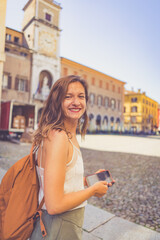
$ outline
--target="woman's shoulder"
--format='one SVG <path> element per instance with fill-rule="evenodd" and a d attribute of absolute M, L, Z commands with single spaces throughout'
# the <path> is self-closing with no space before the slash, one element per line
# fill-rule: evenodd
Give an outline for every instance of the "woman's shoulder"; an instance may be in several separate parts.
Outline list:
<path fill-rule="evenodd" d="M 64 130 L 54 129 L 50 131 L 48 135 L 48 139 L 51 141 L 57 141 L 68 142 L 68 138 L 66 132 Z"/>

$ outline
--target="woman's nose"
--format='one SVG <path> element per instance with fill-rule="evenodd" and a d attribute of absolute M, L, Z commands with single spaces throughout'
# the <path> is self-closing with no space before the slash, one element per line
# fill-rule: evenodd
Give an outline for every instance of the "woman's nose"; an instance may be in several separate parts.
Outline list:
<path fill-rule="evenodd" d="M 80 104 L 80 102 L 78 98 L 74 98 L 73 103 L 73 104 L 78 105 Z"/>

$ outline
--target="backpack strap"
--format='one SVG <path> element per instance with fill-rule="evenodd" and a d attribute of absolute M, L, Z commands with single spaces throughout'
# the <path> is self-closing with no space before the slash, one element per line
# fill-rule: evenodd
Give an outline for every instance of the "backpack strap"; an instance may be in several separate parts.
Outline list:
<path fill-rule="evenodd" d="M 41 209 L 44 203 L 44 196 L 43 199 L 42 199 L 40 204 L 38 208 L 38 212 L 40 219 L 40 226 L 42 235 L 44 238 L 47 234 L 44 224 L 42 218 L 42 210 Z"/>
<path fill-rule="evenodd" d="M 43 145 L 43 141 L 42 139 L 41 148 L 40 161 L 40 168 L 41 166 L 42 161 L 42 157 Z"/>
<path fill-rule="evenodd" d="M 43 197 L 39 205 L 38 210 L 38 211 L 41 210 L 42 207 L 44 203 L 44 197 Z"/>
<path fill-rule="evenodd" d="M 33 155 L 34 145 L 32 145 L 30 152 L 30 156 L 29 154 L 30 159 L 31 169 L 34 167 L 34 162 Z"/>
<path fill-rule="evenodd" d="M 47 234 L 45 227 L 42 220 L 42 211 L 41 209 L 44 203 L 44 197 L 43 197 L 40 204 L 39 205 L 37 211 L 34 216 L 33 219 L 34 222 L 39 216 L 40 218 L 40 226 L 42 235 L 44 238 Z M 35 147 L 36 146 L 32 145 L 30 152 L 29 158 L 30 157 L 31 168 L 33 168 L 35 163 L 35 161 L 33 157 L 33 154 L 38 150 L 39 146 Z M 43 142 L 42 140 L 41 151 L 41 156 L 42 154 Z M 42 156 L 40 159 L 40 163 L 41 165 L 41 160 Z"/>
<path fill-rule="evenodd" d="M 38 208 L 36 213 L 35 214 L 33 218 L 33 221 L 37 221 L 36 220 L 39 216 L 40 220 L 40 223 L 41 233 L 44 238 L 47 234 L 44 224 L 42 218 L 42 209 L 41 209 L 44 203 L 44 196 L 43 199 L 42 199 L 40 204 Z"/>
<path fill-rule="evenodd" d="M 32 145 L 29 156 L 30 158 L 31 170 L 33 168 L 35 163 L 35 159 L 34 159 L 33 155 L 36 154 L 40 146 L 36 146 Z M 43 139 L 42 141 L 42 148 L 43 146 Z M 41 151 L 42 151 L 42 150 L 41 149 Z"/>
<path fill-rule="evenodd" d="M 40 209 L 39 213 L 40 219 L 40 223 L 41 233 L 44 238 L 47 234 L 45 227 L 42 220 L 42 212 Z"/>

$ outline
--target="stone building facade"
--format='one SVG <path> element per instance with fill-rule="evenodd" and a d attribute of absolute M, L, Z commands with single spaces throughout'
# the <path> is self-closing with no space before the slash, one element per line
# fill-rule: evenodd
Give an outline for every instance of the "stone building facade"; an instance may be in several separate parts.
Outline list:
<path fill-rule="evenodd" d="M 29 0 L 23 8 L 24 12 L 24 17 L 22 26 L 22 30 L 24 34 L 26 40 L 29 47 L 32 51 L 32 61 L 31 66 L 32 70 L 31 81 L 31 98 L 32 102 L 36 104 L 38 108 L 39 117 L 41 113 L 43 105 L 43 101 L 45 101 L 54 82 L 59 78 L 60 74 L 59 40 L 60 36 L 59 21 L 59 16 L 61 8 L 57 2 L 50 0 Z"/>
<path fill-rule="evenodd" d="M 30 101 L 30 97 L 31 75 L 31 64 L 32 52 L 29 48 L 25 40 L 24 35 L 23 33 L 9 28 L 6 28 L 5 50 L 6 59 L 4 65 L 2 84 L 2 101 L 5 101 L 16 100 L 20 102 L 29 103 Z"/>
<path fill-rule="evenodd" d="M 64 76 L 72 74 L 79 75 L 86 80 L 89 86 L 89 101 L 88 105 L 89 123 L 89 131 L 92 132 L 101 131 L 105 132 L 112 131 L 123 131 L 123 115 L 124 93 L 124 82 L 91 68 L 59 56 L 60 29 L 59 28 L 59 16 L 61 8 L 59 4 L 51 0 L 29 0 L 24 7 L 24 15 L 22 32 L 17 31 L 6 27 L 6 35 L 5 46 L 6 60 L 4 66 L 2 88 L 2 101 L 16 100 L 22 102 L 36 105 L 37 117 L 37 122 L 41 114 L 43 105 L 53 84 L 60 76 Z"/>

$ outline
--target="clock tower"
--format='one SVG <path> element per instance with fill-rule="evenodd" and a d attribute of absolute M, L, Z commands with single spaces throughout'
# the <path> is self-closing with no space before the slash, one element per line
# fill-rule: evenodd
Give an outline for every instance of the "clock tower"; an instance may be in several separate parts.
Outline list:
<path fill-rule="evenodd" d="M 60 67 L 59 44 L 60 33 L 59 24 L 59 17 L 61 8 L 59 3 L 58 3 L 53 0 L 29 0 L 23 8 L 24 12 L 24 17 L 22 27 L 22 31 L 24 32 L 25 38 L 30 49 L 33 51 L 32 56 L 32 62 L 31 97 L 33 102 L 38 103 L 42 106 L 42 102 L 46 99 L 53 84 L 60 76 Z"/>

